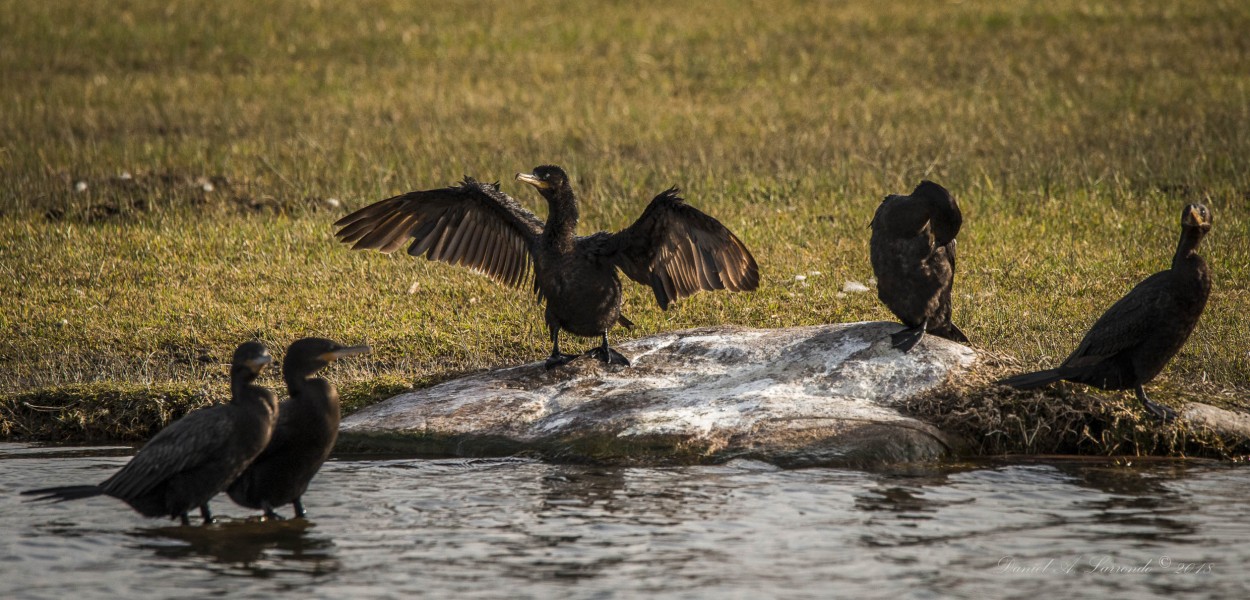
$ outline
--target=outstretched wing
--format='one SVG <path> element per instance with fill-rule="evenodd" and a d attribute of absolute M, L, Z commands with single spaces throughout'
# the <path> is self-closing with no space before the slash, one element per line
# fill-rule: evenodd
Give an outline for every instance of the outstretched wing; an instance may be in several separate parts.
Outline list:
<path fill-rule="evenodd" d="M 675 187 L 656 196 L 636 222 L 627 228 L 602 240 L 597 251 L 615 264 L 629 279 L 651 287 L 661 308 L 666 309 L 671 302 L 703 290 L 751 291 L 758 287 L 759 277 L 757 262 L 742 242 L 716 219 L 686 204 Z"/>
<path fill-rule="evenodd" d="M 468 267 L 509 286 L 521 286 L 532 269 L 530 249 L 543 230 L 543 222 L 493 185 L 480 183 L 467 176 L 460 185 L 440 189 L 411 192 L 369 205 L 338 220 L 333 226 L 341 228 L 334 234 L 344 243 L 353 244 L 353 249 L 374 249 L 386 253 L 392 252 L 412 239 L 408 254 Z"/>

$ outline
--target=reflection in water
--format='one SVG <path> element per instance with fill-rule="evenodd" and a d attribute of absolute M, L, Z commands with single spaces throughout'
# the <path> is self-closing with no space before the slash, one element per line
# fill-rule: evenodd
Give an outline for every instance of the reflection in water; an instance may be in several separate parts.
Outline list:
<path fill-rule="evenodd" d="M 1103 465 L 1073 465 L 1060 463 L 1056 468 L 1072 477 L 1075 484 L 1100 491 L 1103 496 L 1085 501 L 1080 505 L 1100 517 L 1094 521 L 1103 526 L 1091 536 L 1107 539 L 1121 539 L 1131 534 L 1134 543 L 1181 541 L 1187 536 L 1197 532 L 1196 526 L 1187 517 L 1198 509 L 1190 496 L 1175 489 L 1170 483 L 1184 474 L 1184 470 L 1165 464 L 1148 471 Z"/>
<path fill-rule="evenodd" d="M 552 467 L 552 472 L 542 477 L 543 499 L 543 510 L 559 511 L 568 506 L 595 507 L 609 513 L 619 511 L 625 499 L 621 493 L 625 488 L 626 479 L 624 468 L 588 468 L 556 465 Z"/>
<path fill-rule="evenodd" d="M 340 566 L 333 553 L 334 543 L 327 538 L 310 534 L 316 525 L 305 519 L 267 521 L 249 520 L 224 520 L 209 526 L 175 526 L 139 529 L 130 534 L 142 541 L 134 547 L 153 551 L 156 556 L 177 560 L 195 556 L 207 557 L 218 563 L 239 567 L 249 576 L 266 576 L 279 564 L 284 564 L 283 570 L 291 570 L 288 560 L 300 564 L 299 570 L 316 576 L 336 571 Z"/>
<path fill-rule="evenodd" d="M 305 499 L 313 519 L 273 522 L 230 519 L 250 513 L 222 502 L 222 523 L 207 527 L 163 527 L 102 498 L 69 505 L 23 503 L 15 493 L 0 493 L 0 597 L 63 599 L 71 595 L 136 598 L 298 595 L 302 597 L 721 597 L 933 595 L 975 597 L 1050 594 L 1117 597 L 1197 593 L 1234 598 L 1243 592 L 1242 565 L 1250 559 L 1250 523 L 1234 516 L 1250 512 L 1249 471 L 1208 464 L 1152 464 L 1132 468 L 1110 462 L 1066 461 L 963 464 L 872 473 L 832 469 L 782 470 L 749 461 L 685 468 L 618 468 L 547 464 L 528 460 L 333 460 L 324 467 Z M 58 481 L 86 479 L 124 463 L 127 457 L 15 450 L 0 445 L 0 489 L 15 491 Z"/>

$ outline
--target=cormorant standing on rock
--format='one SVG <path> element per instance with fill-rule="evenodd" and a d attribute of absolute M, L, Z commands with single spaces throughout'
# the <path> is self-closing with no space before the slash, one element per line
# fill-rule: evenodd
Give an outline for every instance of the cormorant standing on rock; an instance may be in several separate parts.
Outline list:
<path fill-rule="evenodd" d="M 339 358 L 371 352 L 368 346 L 345 347 L 328 339 L 303 337 L 290 345 L 283 360 L 283 376 L 291 397 L 280 405 L 278 420 L 268 446 L 228 488 L 227 493 L 236 503 L 245 507 L 263 510 L 266 518 L 279 518 L 273 509 L 289 503 L 293 504 L 296 518 L 303 518 L 306 513 L 301 498 L 314 476 L 330 454 L 336 441 L 340 420 L 339 398 L 334 386 L 324 379 L 312 377 L 315 373 Z"/>
<path fill-rule="evenodd" d="M 955 200 L 945 188 L 925 179 L 908 196 L 889 195 L 880 204 L 871 223 L 870 258 L 878 284 L 878 297 L 908 328 L 891 335 L 892 346 L 906 353 L 917 344 L 925 332 L 965 344 L 969 340 L 951 320 L 951 294 L 956 262 L 956 238 L 962 223 L 961 212 Z"/>
<path fill-rule="evenodd" d="M 467 176 L 459 186 L 404 194 L 367 206 L 337 221 L 338 237 L 355 248 L 392 252 L 412 239 L 408 254 L 465 266 L 511 286 L 527 284 L 531 266 L 536 294 L 546 301 L 545 320 L 550 332 L 552 351 L 546 362 L 547 369 L 567 363 L 577 356 L 560 353 L 558 333 L 563 329 L 581 337 L 601 337 L 601 345 L 589 353 L 606 363 L 629 365 L 629 360 L 608 346 L 607 332 L 614 323 L 633 326 L 621 313 L 621 286 L 617 270 L 637 282 L 651 287 L 661 308 L 666 309 L 672 301 L 702 290 L 750 291 L 759 287 L 758 265 L 743 243 L 717 220 L 686 204 L 674 187 L 656 196 L 634 224 L 615 234 L 603 232 L 577 237 L 578 203 L 565 172 L 558 166 L 539 166 L 530 174 L 517 174 L 516 179 L 534 186 L 550 205 L 546 224 L 498 189 L 498 185 L 481 184 Z"/>
<path fill-rule="evenodd" d="M 234 480 L 265 447 L 273 431 L 278 408 L 272 391 L 252 384 L 259 373 L 273 358 L 260 342 L 249 342 L 239 346 L 233 356 L 231 370 L 231 399 L 228 403 L 196 410 L 167 426 L 142 447 L 122 469 L 98 485 L 65 486 L 25 491 L 23 495 L 36 495 L 38 500 L 65 501 L 104 495 L 120 499 L 145 516 L 180 518 L 184 525 L 189 524 L 188 510 L 198 506 L 205 523 L 213 522 L 207 502 Z"/>
<path fill-rule="evenodd" d="M 1165 422 L 1176 418 L 1175 410 L 1149 400 L 1142 385 L 1152 380 L 1181 348 L 1195 327 L 1204 309 L 1211 283 L 1208 267 L 1195 250 L 1212 225 L 1211 212 L 1202 204 L 1189 204 L 1182 211 L 1180 240 L 1170 268 L 1152 275 L 1140 283 L 1107 310 L 1088 331 L 1079 345 L 1059 367 L 1003 379 L 997 383 L 1021 389 L 1032 389 L 1060 380 L 1077 382 L 1108 390 L 1135 389 L 1136 396 L 1148 412 Z"/>

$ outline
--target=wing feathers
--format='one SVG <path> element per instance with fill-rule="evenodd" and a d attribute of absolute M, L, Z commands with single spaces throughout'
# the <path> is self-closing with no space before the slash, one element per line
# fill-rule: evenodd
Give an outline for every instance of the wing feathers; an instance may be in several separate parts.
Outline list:
<path fill-rule="evenodd" d="M 612 236 L 603 244 L 601 252 L 614 262 L 628 277 L 642 284 L 651 286 L 661 307 L 666 308 L 671 301 L 705 290 L 749 291 L 758 288 L 758 267 L 752 255 L 737 237 L 714 218 L 686 204 L 674 188 L 657 195 L 634 225 Z"/>
<path fill-rule="evenodd" d="M 398 225 L 388 241 L 377 249 L 383 253 L 389 253 L 394 251 L 405 245 L 411 236 L 413 227 L 417 220 L 410 215 L 405 215 L 400 225 Z"/>
<path fill-rule="evenodd" d="M 481 184 L 467 177 L 460 185 L 441 189 L 411 192 L 369 205 L 338 220 L 336 236 L 343 243 L 353 244 L 353 249 L 372 249 L 387 253 L 397 250 L 411 240 L 407 253 L 470 268 L 508 285 L 520 286 L 532 259 L 528 251 L 542 231 L 542 221 L 492 185 Z"/>

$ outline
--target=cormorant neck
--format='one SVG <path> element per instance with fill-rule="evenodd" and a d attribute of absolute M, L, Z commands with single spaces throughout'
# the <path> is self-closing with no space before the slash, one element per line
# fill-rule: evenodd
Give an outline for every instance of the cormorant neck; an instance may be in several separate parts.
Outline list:
<path fill-rule="evenodd" d="M 571 242 L 576 233 L 576 229 L 579 219 L 579 214 L 576 197 L 570 186 L 565 185 L 555 190 L 550 196 L 546 196 L 549 207 L 549 213 L 544 232 L 551 238 L 561 242 L 566 241 Z"/>
<path fill-rule="evenodd" d="M 962 216 L 957 206 L 947 197 L 936 197 L 930 196 L 927 205 L 927 209 L 931 230 L 938 245 L 946 245 L 957 236 L 962 224 Z"/>
<path fill-rule="evenodd" d="M 236 366 L 231 368 L 231 384 L 232 398 L 242 397 L 242 391 L 252 384 L 259 374 L 246 366 Z"/>
<path fill-rule="evenodd" d="M 1206 233 L 1201 227 L 1191 226 L 1183 226 L 1181 236 L 1178 245 L 1177 250 L 1172 262 L 1172 267 L 1177 268 L 1190 259 L 1196 256 L 1196 250 L 1199 243 Z"/>
<path fill-rule="evenodd" d="M 314 376 L 315 372 L 302 372 L 290 374 L 284 372 L 284 379 L 291 396 L 294 396 L 305 387 L 306 383 Z"/>

